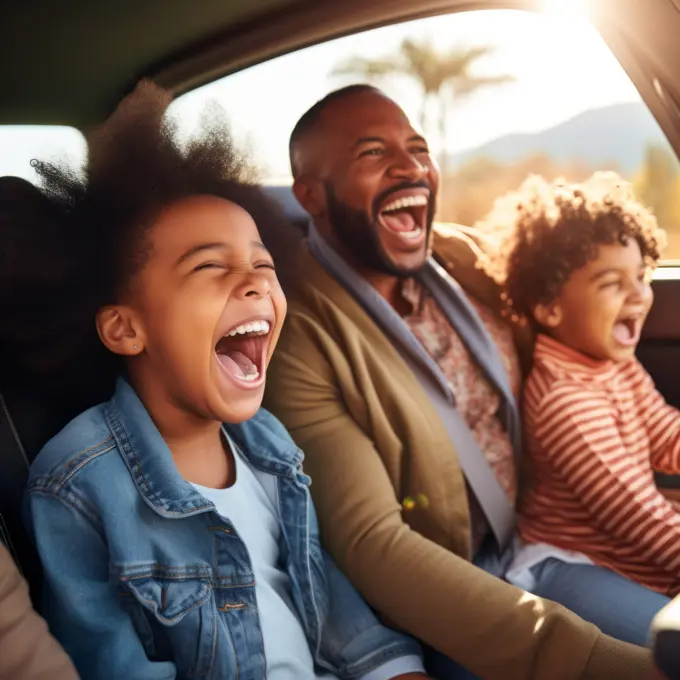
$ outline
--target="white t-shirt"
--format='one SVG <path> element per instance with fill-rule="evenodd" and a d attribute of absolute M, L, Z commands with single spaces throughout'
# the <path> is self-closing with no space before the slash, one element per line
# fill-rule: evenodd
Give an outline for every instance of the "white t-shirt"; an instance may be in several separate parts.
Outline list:
<path fill-rule="evenodd" d="M 250 557 L 256 582 L 256 597 L 266 659 L 268 680 L 338 680 L 332 673 L 315 673 L 313 658 L 304 630 L 299 620 L 290 595 L 291 589 L 289 576 L 279 565 L 279 543 L 281 531 L 277 480 L 273 475 L 254 469 L 231 439 L 226 438 L 234 455 L 236 472 L 234 485 L 226 489 L 215 489 L 193 484 L 199 493 L 214 504 L 217 512 L 231 522 L 245 545 Z M 418 655 L 409 655 L 390 660 L 362 675 L 358 680 L 388 680 L 402 674 L 424 672 L 422 660 Z"/>
<path fill-rule="evenodd" d="M 193 485 L 202 495 L 214 504 L 218 513 L 231 521 L 249 553 L 255 575 L 258 610 L 263 639 L 267 668 L 267 677 L 271 680 L 335 680 L 335 676 L 327 674 L 319 675 L 315 674 L 313 659 L 304 630 L 295 612 L 295 607 L 290 596 L 290 583 L 288 574 L 279 567 L 279 542 L 281 531 L 278 512 L 277 487 L 273 476 L 253 470 L 236 446 L 230 442 L 234 456 L 236 471 L 236 481 L 230 488 L 216 489 Z M 270 478 L 275 483 L 269 484 L 266 477 Z M 263 475 L 263 484 L 259 479 Z"/>
<path fill-rule="evenodd" d="M 545 543 L 526 544 L 517 535 L 515 539 L 513 560 L 506 572 L 505 577 L 508 582 L 529 592 L 534 592 L 536 585 L 536 580 L 532 571 L 533 567 L 550 558 L 554 558 L 565 563 L 589 565 L 594 564 L 588 557 L 581 553 L 562 549 Z"/>

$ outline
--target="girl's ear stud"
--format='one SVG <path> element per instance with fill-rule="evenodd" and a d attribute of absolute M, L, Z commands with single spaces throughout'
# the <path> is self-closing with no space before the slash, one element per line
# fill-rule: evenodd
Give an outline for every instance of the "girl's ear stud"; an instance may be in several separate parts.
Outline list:
<path fill-rule="evenodd" d="M 137 345 L 133 345 L 133 350 L 137 350 L 138 348 L 138 346 Z"/>

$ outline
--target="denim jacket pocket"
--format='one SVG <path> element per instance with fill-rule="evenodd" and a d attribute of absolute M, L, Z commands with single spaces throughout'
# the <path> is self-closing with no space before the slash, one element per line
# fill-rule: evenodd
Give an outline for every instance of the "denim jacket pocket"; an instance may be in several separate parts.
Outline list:
<path fill-rule="evenodd" d="M 213 665 L 213 645 L 216 621 L 212 589 L 212 570 L 208 567 L 172 567 L 157 564 L 128 566 L 119 570 L 117 579 L 122 602 L 131 617 L 148 657 L 160 661 L 172 661 L 176 663 L 179 676 L 186 678 L 201 678 L 206 676 Z"/>
<path fill-rule="evenodd" d="M 194 609 L 203 605 L 209 598 L 211 594 L 211 589 L 209 584 L 201 580 L 191 579 L 167 580 L 152 578 L 131 580 L 127 581 L 127 589 L 141 605 L 149 610 L 161 624 L 168 626 L 175 625 Z"/>

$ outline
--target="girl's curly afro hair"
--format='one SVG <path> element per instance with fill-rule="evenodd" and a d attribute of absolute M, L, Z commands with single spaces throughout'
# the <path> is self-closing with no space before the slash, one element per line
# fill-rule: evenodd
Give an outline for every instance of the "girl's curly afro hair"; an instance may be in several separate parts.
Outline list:
<path fill-rule="evenodd" d="M 531 321 L 536 305 L 552 303 L 560 294 L 563 286 L 572 273 L 598 257 L 598 246 L 618 242 L 624 245 L 634 238 L 637 242 L 645 262 L 650 269 L 656 265 L 666 241 L 665 232 L 659 228 L 654 215 L 634 198 L 630 185 L 614 172 L 599 172 L 580 184 L 558 180 L 550 183 L 537 176 L 529 176 L 517 191 L 511 192 L 498 199 L 489 215 L 477 226 L 491 237 L 497 248 L 482 259 L 479 265 L 505 290 L 503 295 L 511 313 L 518 319 Z"/>
<path fill-rule="evenodd" d="M 118 294 L 150 256 L 148 232 L 163 209 L 188 195 L 214 195 L 235 203 L 250 213 L 267 243 L 288 233 L 282 213 L 255 182 L 255 172 L 236 148 L 223 115 L 217 108 L 205 114 L 198 135 L 183 142 L 173 121 L 165 114 L 172 97 L 148 80 L 122 101 L 111 117 L 88 136 L 88 159 L 84 168 L 32 161 L 42 183 L 37 188 L 18 178 L 0 178 L 0 314 L 0 353 L 3 357 L 3 379 L 14 373 L 24 382 L 28 376 L 57 384 L 61 390 L 91 392 L 97 386 L 104 397 L 111 388 L 112 377 L 121 370 L 117 358 L 107 352 L 99 341 L 94 324 L 99 308 L 116 302 Z"/>

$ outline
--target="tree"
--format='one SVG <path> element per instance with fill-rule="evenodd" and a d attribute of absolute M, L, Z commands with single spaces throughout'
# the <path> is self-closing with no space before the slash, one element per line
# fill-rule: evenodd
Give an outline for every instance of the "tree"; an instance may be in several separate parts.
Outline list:
<path fill-rule="evenodd" d="M 633 187 L 636 197 L 644 204 L 652 209 L 660 226 L 668 232 L 670 250 L 677 255 L 680 235 L 680 172 L 677 159 L 666 147 L 658 145 L 649 145 L 646 150 L 644 160 L 633 182 Z"/>
<path fill-rule="evenodd" d="M 419 41 L 405 38 L 394 55 L 373 59 L 361 57 L 352 57 L 333 68 L 332 75 L 348 75 L 374 81 L 390 74 L 404 75 L 417 82 L 422 91 L 423 99 L 420 111 L 420 122 L 423 129 L 427 129 L 427 112 L 430 101 L 435 101 L 438 109 L 438 122 L 440 145 L 440 165 L 444 176 L 446 169 L 447 116 L 451 102 L 469 96 L 477 90 L 514 81 L 511 75 L 479 76 L 472 73 L 473 66 L 479 59 L 492 53 L 494 48 L 487 46 L 464 49 L 454 48 L 441 54 L 432 43 L 425 40 Z"/>

